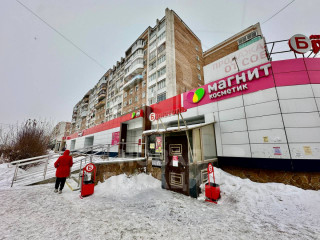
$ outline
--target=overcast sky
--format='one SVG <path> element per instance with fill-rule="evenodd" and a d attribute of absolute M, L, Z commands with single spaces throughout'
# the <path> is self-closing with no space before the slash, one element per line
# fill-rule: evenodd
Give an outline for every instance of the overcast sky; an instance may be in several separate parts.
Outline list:
<path fill-rule="evenodd" d="M 92 60 L 26 9 L 15 0 L 0 0 L 0 127 L 21 122 L 29 118 L 44 119 L 55 123 L 59 121 L 71 121 L 72 110 L 75 104 L 94 86 L 104 73 L 120 59 L 128 48 L 148 26 L 154 26 L 157 18 L 160 19 L 164 16 L 166 7 L 174 10 L 202 41 L 204 51 L 253 24 L 260 22 L 263 33 L 267 41 L 284 40 L 295 34 L 300 33 L 308 36 L 312 34 L 320 34 L 319 19 L 320 0 L 296 0 L 281 12 L 269 20 L 267 20 L 293 0 L 195 0 L 191 1 L 173 0 L 166 1 L 100 0 L 70 0 L 66 1 L 48 0 L 18 0 L 98 62 Z"/>

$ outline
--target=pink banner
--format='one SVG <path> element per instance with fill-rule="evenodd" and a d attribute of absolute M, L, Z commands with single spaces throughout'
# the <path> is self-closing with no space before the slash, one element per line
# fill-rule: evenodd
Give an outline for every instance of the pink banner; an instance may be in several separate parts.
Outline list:
<path fill-rule="evenodd" d="M 114 145 L 118 145 L 119 144 L 120 136 L 120 132 L 113 132 L 112 135 L 112 140 L 111 144 Z"/>

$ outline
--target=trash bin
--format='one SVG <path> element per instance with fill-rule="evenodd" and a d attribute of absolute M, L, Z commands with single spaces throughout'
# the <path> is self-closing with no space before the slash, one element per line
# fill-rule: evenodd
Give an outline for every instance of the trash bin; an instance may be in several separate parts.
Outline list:
<path fill-rule="evenodd" d="M 94 164 L 90 163 L 83 168 L 83 171 L 81 185 L 81 195 L 82 197 L 92 195 L 94 192 L 94 185 L 96 173 L 96 168 Z"/>

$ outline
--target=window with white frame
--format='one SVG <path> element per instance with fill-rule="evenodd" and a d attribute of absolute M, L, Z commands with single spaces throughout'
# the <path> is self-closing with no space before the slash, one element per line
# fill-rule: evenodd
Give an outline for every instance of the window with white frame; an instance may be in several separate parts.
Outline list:
<path fill-rule="evenodd" d="M 139 101 L 138 100 L 138 96 L 135 96 L 135 102 Z"/>
<path fill-rule="evenodd" d="M 142 92 L 142 98 L 145 98 L 145 92 Z"/>
<path fill-rule="evenodd" d="M 200 61 L 200 59 L 198 55 L 196 57 L 197 61 Z"/>
<path fill-rule="evenodd" d="M 197 64 L 197 69 L 200 70 L 200 66 L 201 65 Z"/>
<path fill-rule="evenodd" d="M 156 40 L 154 41 L 150 44 L 149 49 L 151 49 L 155 47 L 157 42 Z"/>
<path fill-rule="evenodd" d="M 132 99 L 129 99 L 129 105 L 133 104 L 132 103 Z"/>
<path fill-rule="evenodd" d="M 142 87 L 143 87 L 147 84 L 146 83 L 144 80 L 142 83 Z"/>
<path fill-rule="evenodd" d="M 198 80 L 201 80 L 201 76 L 202 75 L 198 74 Z"/>
<path fill-rule="evenodd" d="M 160 41 L 165 38 L 166 34 L 165 30 L 163 33 L 161 33 L 158 37 L 158 41 Z"/>
<path fill-rule="evenodd" d="M 165 92 L 163 93 L 162 93 L 158 95 L 157 96 L 157 102 L 158 102 L 162 101 L 166 99 L 166 92 Z"/>
<path fill-rule="evenodd" d="M 133 89 L 130 89 L 130 90 L 129 94 L 132 95 L 133 93 Z"/>
<path fill-rule="evenodd" d="M 127 96 L 127 92 L 124 93 L 124 98 L 128 97 Z"/>
<path fill-rule="evenodd" d="M 161 80 L 161 81 L 157 83 L 158 90 L 159 90 L 165 87 L 166 85 L 166 80 L 164 79 L 165 80 Z"/>
<path fill-rule="evenodd" d="M 160 46 L 158 48 L 158 54 L 159 54 L 164 51 L 166 47 L 165 42 Z"/>
<path fill-rule="evenodd" d="M 151 93 L 155 91 L 156 89 L 156 85 L 154 85 L 150 87 L 149 90 Z"/>
<path fill-rule="evenodd" d="M 196 51 L 200 51 L 199 50 L 198 46 L 195 47 Z"/>
<path fill-rule="evenodd" d="M 135 86 L 135 91 L 137 92 L 139 90 L 139 86 L 137 86 L 139 85 Z"/>
<path fill-rule="evenodd" d="M 127 106 L 127 101 L 125 101 L 124 104 L 124 106 Z"/>
<path fill-rule="evenodd" d="M 157 70 L 158 77 L 159 77 L 165 74 L 166 72 L 166 67 L 163 67 L 163 68 L 158 71 Z"/>
<path fill-rule="evenodd" d="M 158 66 L 160 64 L 166 60 L 166 55 L 163 55 L 159 57 L 158 60 Z"/>
<path fill-rule="evenodd" d="M 155 50 L 151 52 L 149 58 L 149 60 L 152 60 L 155 56 L 156 58 L 156 50 Z"/>
<path fill-rule="evenodd" d="M 159 26 L 159 30 L 163 28 L 166 24 L 166 22 L 164 21 L 162 22 L 161 22 Z"/>
<path fill-rule="evenodd" d="M 151 70 L 155 68 L 156 66 L 156 61 L 155 61 L 149 64 L 149 70 Z"/>
<path fill-rule="evenodd" d="M 153 73 L 150 77 L 149 75 L 149 82 L 150 82 L 156 79 L 157 76 L 155 72 L 154 75 Z"/>

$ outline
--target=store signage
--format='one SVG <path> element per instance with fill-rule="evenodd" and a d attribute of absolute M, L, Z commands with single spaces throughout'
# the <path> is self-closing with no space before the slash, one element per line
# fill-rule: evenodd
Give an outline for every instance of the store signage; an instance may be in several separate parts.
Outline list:
<path fill-rule="evenodd" d="M 156 120 L 156 114 L 155 113 L 151 113 L 149 116 L 149 120 L 152 121 Z"/>
<path fill-rule="evenodd" d="M 111 145 L 118 145 L 120 141 L 120 132 L 119 131 L 117 132 L 113 132 L 112 134 L 112 138 Z"/>
<path fill-rule="evenodd" d="M 266 53 L 265 47 L 265 43 L 264 39 L 262 39 L 245 47 L 222 58 L 205 66 L 204 69 L 204 75 L 205 83 L 209 83 L 222 78 L 226 76 L 231 75 L 236 73 L 268 62 L 268 59 Z"/>
<path fill-rule="evenodd" d="M 202 99 L 205 94 L 205 90 L 203 88 L 199 88 L 194 92 L 189 92 L 187 96 L 187 100 L 191 103 L 197 103 Z"/>
<path fill-rule="evenodd" d="M 268 86 L 270 87 L 274 86 L 272 76 L 270 71 L 271 65 L 270 63 L 264 65 L 258 66 L 228 77 L 224 79 L 218 80 L 212 83 L 207 84 L 202 87 L 204 95 L 201 97 L 201 101 L 195 102 L 191 99 L 191 95 L 196 93 L 200 88 L 195 91 L 188 92 L 183 94 L 184 102 L 184 107 L 188 109 L 197 106 L 207 104 L 211 102 L 220 100 L 240 95 L 244 92 L 254 92 L 260 89 L 264 89 Z M 264 81 L 260 81 L 261 77 L 266 79 Z"/>
<path fill-rule="evenodd" d="M 157 113 L 151 113 L 149 116 L 149 120 L 152 121 L 157 120 L 161 118 L 166 117 L 173 115 L 174 115 L 188 111 L 183 107 L 182 107 L 172 110 L 161 113 L 155 114 Z"/>
<path fill-rule="evenodd" d="M 291 50 L 295 52 L 296 53 L 303 54 L 308 52 L 312 47 L 312 51 L 316 54 L 319 52 L 320 48 L 320 35 L 311 35 L 309 38 L 304 35 L 300 34 L 296 34 L 290 38 L 288 43 Z"/>
<path fill-rule="evenodd" d="M 131 116 L 131 119 L 137 118 L 141 116 L 143 116 L 143 110 L 138 110 L 140 111 L 133 112 Z"/>

